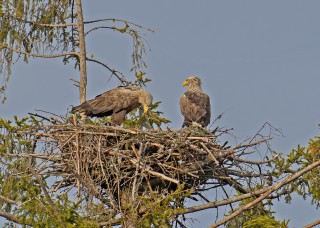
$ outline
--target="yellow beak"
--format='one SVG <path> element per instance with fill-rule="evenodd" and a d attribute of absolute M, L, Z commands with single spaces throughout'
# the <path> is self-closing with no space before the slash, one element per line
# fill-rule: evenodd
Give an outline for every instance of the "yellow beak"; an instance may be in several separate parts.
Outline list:
<path fill-rule="evenodd" d="M 187 80 L 183 82 L 182 86 L 185 86 L 189 84 L 189 82 Z"/>
<path fill-rule="evenodd" d="M 144 109 L 143 113 L 146 114 L 148 112 L 149 108 L 148 106 L 144 106 L 143 109 Z"/>

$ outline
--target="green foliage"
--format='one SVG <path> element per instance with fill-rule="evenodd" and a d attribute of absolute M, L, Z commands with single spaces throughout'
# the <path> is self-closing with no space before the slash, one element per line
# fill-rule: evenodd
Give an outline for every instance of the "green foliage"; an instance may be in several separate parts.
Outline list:
<path fill-rule="evenodd" d="M 151 105 L 151 106 L 146 114 L 143 113 L 143 109 L 141 107 L 134 110 L 127 115 L 125 120 L 123 124 L 123 127 L 127 128 L 140 129 L 155 129 L 155 126 L 156 127 L 160 129 L 163 124 L 171 123 L 169 122 L 171 121 L 162 116 L 164 112 L 157 110 L 158 107 L 161 102 L 155 102 L 155 103 Z M 87 124 L 100 125 L 108 124 L 112 124 L 111 119 L 110 117 L 103 117 L 101 118 L 86 118 L 85 121 Z M 77 118 L 80 119 L 80 117 L 78 114 Z"/>
<path fill-rule="evenodd" d="M 139 108 L 131 112 L 126 120 L 125 119 L 124 125 L 129 128 L 141 128 L 145 127 L 147 129 L 154 129 L 154 125 L 161 129 L 161 125 L 169 123 L 170 121 L 164 117 L 162 117 L 163 113 L 163 112 L 156 110 L 161 102 L 156 102 L 151 105 L 151 106 L 149 110 L 146 114 L 143 114 L 143 112 L 142 108 Z"/>
<path fill-rule="evenodd" d="M 37 160 L 29 157 L 19 157 L 19 154 L 35 154 L 36 146 L 32 143 L 35 137 L 31 134 L 21 132 L 28 132 L 42 123 L 34 118 L 28 118 L 18 119 L 15 115 L 14 122 L 6 120 L 0 119 L 0 151 L 2 155 L 0 159 L 0 195 L 17 203 L 13 203 L 6 201 L 0 201 L 0 209 L 15 216 L 18 223 L 24 224 L 28 224 L 34 227 L 60 227 L 63 225 L 66 227 L 98 227 L 96 221 L 87 217 L 83 216 L 83 212 L 80 204 L 69 199 L 69 195 L 65 193 L 58 194 L 54 192 L 50 193 L 50 197 L 58 211 L 58 215 L 55 211 L 55 209 L 44 195 L 43 190 L 39 183 L 39 180 L 30 174 L 30 167 L 35 167 Z M 45 175 L 41 175 L 41 180 L 48 190 L 50 187 L 50 178 Z"/>
<path fill-rule="evenodd" d="M 12 121 L 0 119 L 0 197 L 0 210 L 14 216 L 15 222 L 36 227 L 58 227 L 62 224 L 68 227 L 98 227 L 100 221 L 115 221 L 118 215 L 102 202 L 92 202 L 90 206 L 82 204 L 83 198 L 77 202 L 74 195 L 68 192 L 53 191 L 52 180 L 43 170 L 37 170 L 37 165 L 41 160 L 30 156 L 39 153 L 39 148 L 49 154 L 56 146 L 55 142 L 49 142 L 41 141 L 39 135 L 45 132 L 41 129 L 47 126 L 40 120 L 32 116 L 21 119 L 15 116 Z M 153 192 L 143 195 L 135 195 L 135 201 L 121 208 L 121 217 L 120 222 L 135 221 L 136 227 L 171 227 L 177 216 L 184 212 L 185 199 L 191 195 L 191 190 L 186 190 L 182 186 L 172 193 L 162 192 Z M 285 157 L 276 156 L 269 162 L 270 172 L 277 182 L 285 177 L 298 171 L 319 160 L 320 142 L 320 137 L 312 138 L 306 147 L 299 146 Z M 226 227 L 288 227 L 288 221 L 277 221 L 273 215 L 274 213 L 271 209 L 273 197 L 263 201 L 251 208 L 227 223 Z M 284 194 L 286 201 L 290 203 L 292 191 L 304 197 L 310 196 L 313 203 L 319 206 L 320 198 L 320 189 L 319 185 L 320 169 L 317 167 L 287 185 L 278 191 L 287 190 Z M 160 112 L 155 111 L 160 103 L 155 103 L 148 114 L 144 115 L 140 109 L 131 114 L 125 124 L 127 127 L 150 128 L 155 124 L 159 127 L 162 123 L 166 123 Z M 87 119 L 92 125 L 104 125 L 109 118 Z M 252 191 L 266 187 L 266 182 L 262 178 L 260 182 L 250 185 Z M 190 137 L 204 134 L 202 128 L 195 126 L 190 126 L 195 129 Z M 252 202 L 253 197 L 240 202 L 240 207 Z M 49 198 L 44 194 L 43 183 L 49 194 Z M 32 169 L 39 173 L 40 179 L 32 173 Z M 274 192 L 274 197 L 279 192 Z M 66 121 L 70 121 L 69 115 Z M 50 168 L 50 161 L 47 166 Z"/>
<path fill-rule="evenodd" d="M 17 58 L 22 57 L 24 62 L 28 63 L 30 57 L 56 57 L 61 56 L 65 64 L 69 63 L 70 59 L 74 60 L 76 69 L 80 69 L 80 64 L 78 56 L 74 52 L 79 52 L 79 30 L 77 22 L 77 16 L 75 12 L 75 1 L 71 0 L 58 0 L 54 1 L 48 0 L 39 1 L 17 0 L 0 1 L 0 17 L 1 15 L 0 25 L 1 29 L 0 34 L 0 76 L 5 77 L 0 88 L 0 97 L 4 103 L 6 97 L 4 92 L 6 89 L 11 72 L 13 61 L 14 53 L 18 53 Z M 145 85 L 151 79 L 143 77 L 147 66 L 144 60 L 144 56 L 147 50 L 145 46 L 145 41 L 139 30 L 143 30 L 152 31 L 141 26 L 124 20 L 112 19 L 104 19 L 95 21 L 99 22 L 103 21 L 113 24 L 113 26 L 102 26 L 106 28 L 131 36 L 133 42 L 132 61 L 131 71 L 133 71 L 136 77 L 134 84 Z M 129 84 L 122 74 L 99 61 L 94 60 L 93 57 L 87 60 L 95 61 L 103 66 L 120 80 L 122 84 Z M 101 27 L 93 27 L 82 35 L 87 35 L 91 32 Z M 87 28 L 95 23 L 89 22 Z"/>
<path fill-rule="evenodd" d="M 143 227 L 147 228 L 152 227 L 171 227 L 176 217 L 176 211 L 183 211 L 184 206 L 183 202 L 185 198 L 191 196 L 191 190 L 184 190 L 184 186 L 180 186 L 179 188 L 165 197 L 157 192 L 152 192 L 147 196 L 140 196 L 137 200 L 141 202 L 140 208 L 143 208 L 144 214 L 138 218 L 134 218 L 136 215 L 136 208 L 131 207 L 127 214 L 127 215 L 132 217 L 133 221 L 136 221 L 136 227 Z"/>
<path fill-rule="evenodd" d="M 260 203 L 251 208 L 228 222 L 225 227 L 231 228 L 235 227 L 252 228 L 271 228 L 275 227 L 282 228 L 286 228 L 289 226 L 287 226 L 289 221 L 285 220 L 281 221 L 281 222 L 276 220 L 274 216 L 271 215 L 275 212 L 273 212 L 269 209 L 267 209 L 265 205 L 261 202 Z M 253 200 L 255 199 L 251 198 L 250 198 L 245 200 L 241 201 L 240 206 L 243 206 L 249 203 Z M 232 214 L 232 211 L 228 212 Z"/>
<path fill-rule="evenodd" d="M 6 88 L 11 72 L 13 53 L 18 51 L 19 55 L 18 58 L 22 57 L 25 62 L 29 62 L 29 55 L 26 53 L 43 54 L 48 51 L 54 53 L 67 51 L 71 46 L 73 50 L 77 47 L 76 39 L 77 41 L 76 33 L 74 32 L 72 27 L 51 27 L 46 25 L 51 24 L 64 24 L 75 16 L 71 11 L 72 0 L 42 1 L 14 0 L 0 1 L 0 12 L 1 16 L 0 25 L 1 29 L 0 34 L 0 75 L 4 76 L 0 97 L 5 98 L 4 92 Z"/>
<path fill-rule="evenodd" d="M 243 224 L 243 228 L 287 228 L 288 226 L 288 222 L 290 221 L 285 221 L 285 220 L 281 222 L 276 220 L 275 219 L 272 215 L 272 217 L 264 215 L 262 216 L 253 216 L 247 221 Z"/>

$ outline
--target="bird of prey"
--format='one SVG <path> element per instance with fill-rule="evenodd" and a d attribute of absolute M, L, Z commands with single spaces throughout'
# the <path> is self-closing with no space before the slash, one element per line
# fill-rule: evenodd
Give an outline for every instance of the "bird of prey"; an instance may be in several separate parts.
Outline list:
<path fill-rule="evenodd" d="M 188 127 L 191 123 L 196 123 L 204 127 L 208 126 L 210 122 L 211 114 L 210 99 L 208 95 L 202 91 L 201 86 L 201 79 L 195 76 L 193 76 L 188 78 L 183 82 L 182 86 L 188 86 L 187 91 L 181 96 L 180 101 L 180 108 L 181 112 L 184 117 L 184 121 L 182 127 Z"/>
<path fill-rule="evenodd" d="M 125 118 L 126 114 L 140 106 L 142 106 L 145 114 L 152 103 L 153 96 L 143 89 L 139 87 L 135 86 L 119 86 L 119 87 L 112 89 L 101 94 L 97 96 L 93 99 L 86 101 L 78 106 L 73 107 L 71 112 L 74 113 L 78 112 L 87 116 L 94 117 L 98 117 L 111 116 L 111 120 L 114 124 L 118 125 L 122 124 Z"/>

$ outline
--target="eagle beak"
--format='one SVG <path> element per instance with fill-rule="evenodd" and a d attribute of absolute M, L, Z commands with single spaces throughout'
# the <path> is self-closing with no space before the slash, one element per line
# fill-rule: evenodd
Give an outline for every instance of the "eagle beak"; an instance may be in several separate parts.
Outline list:
<path fill-rule="evenodd" d="M 187 80 L 183 82 L 182 86 L 185 86 L 189 84 L 189 82 Z"/>
<path fill-rule="evenodd" d="M 143 113 L 146 114 L 148 112 L 149 108 L 148 106 L 144 106 L 143 109 L 144 109 Z"/>

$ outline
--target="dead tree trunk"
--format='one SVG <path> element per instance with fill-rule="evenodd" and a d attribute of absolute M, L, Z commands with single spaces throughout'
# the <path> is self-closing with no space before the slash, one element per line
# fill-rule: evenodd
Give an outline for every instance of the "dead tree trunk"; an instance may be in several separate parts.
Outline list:
<path fill-rule="evenodd" d="M 76 2 L 77 8 L 77 23 L 79 35 L 79 53 L 78 58 L 79 56 L 80 76 L 80 84 L 79 88 L 80 96 L 80 103 L 82 103 L 86 101 L 86 92 L 87 80 L 86 61 L 86 48 L 85 44 L 84 27 L 83 18 L 82 5 L 81 0 L 77 0 Z"/>

